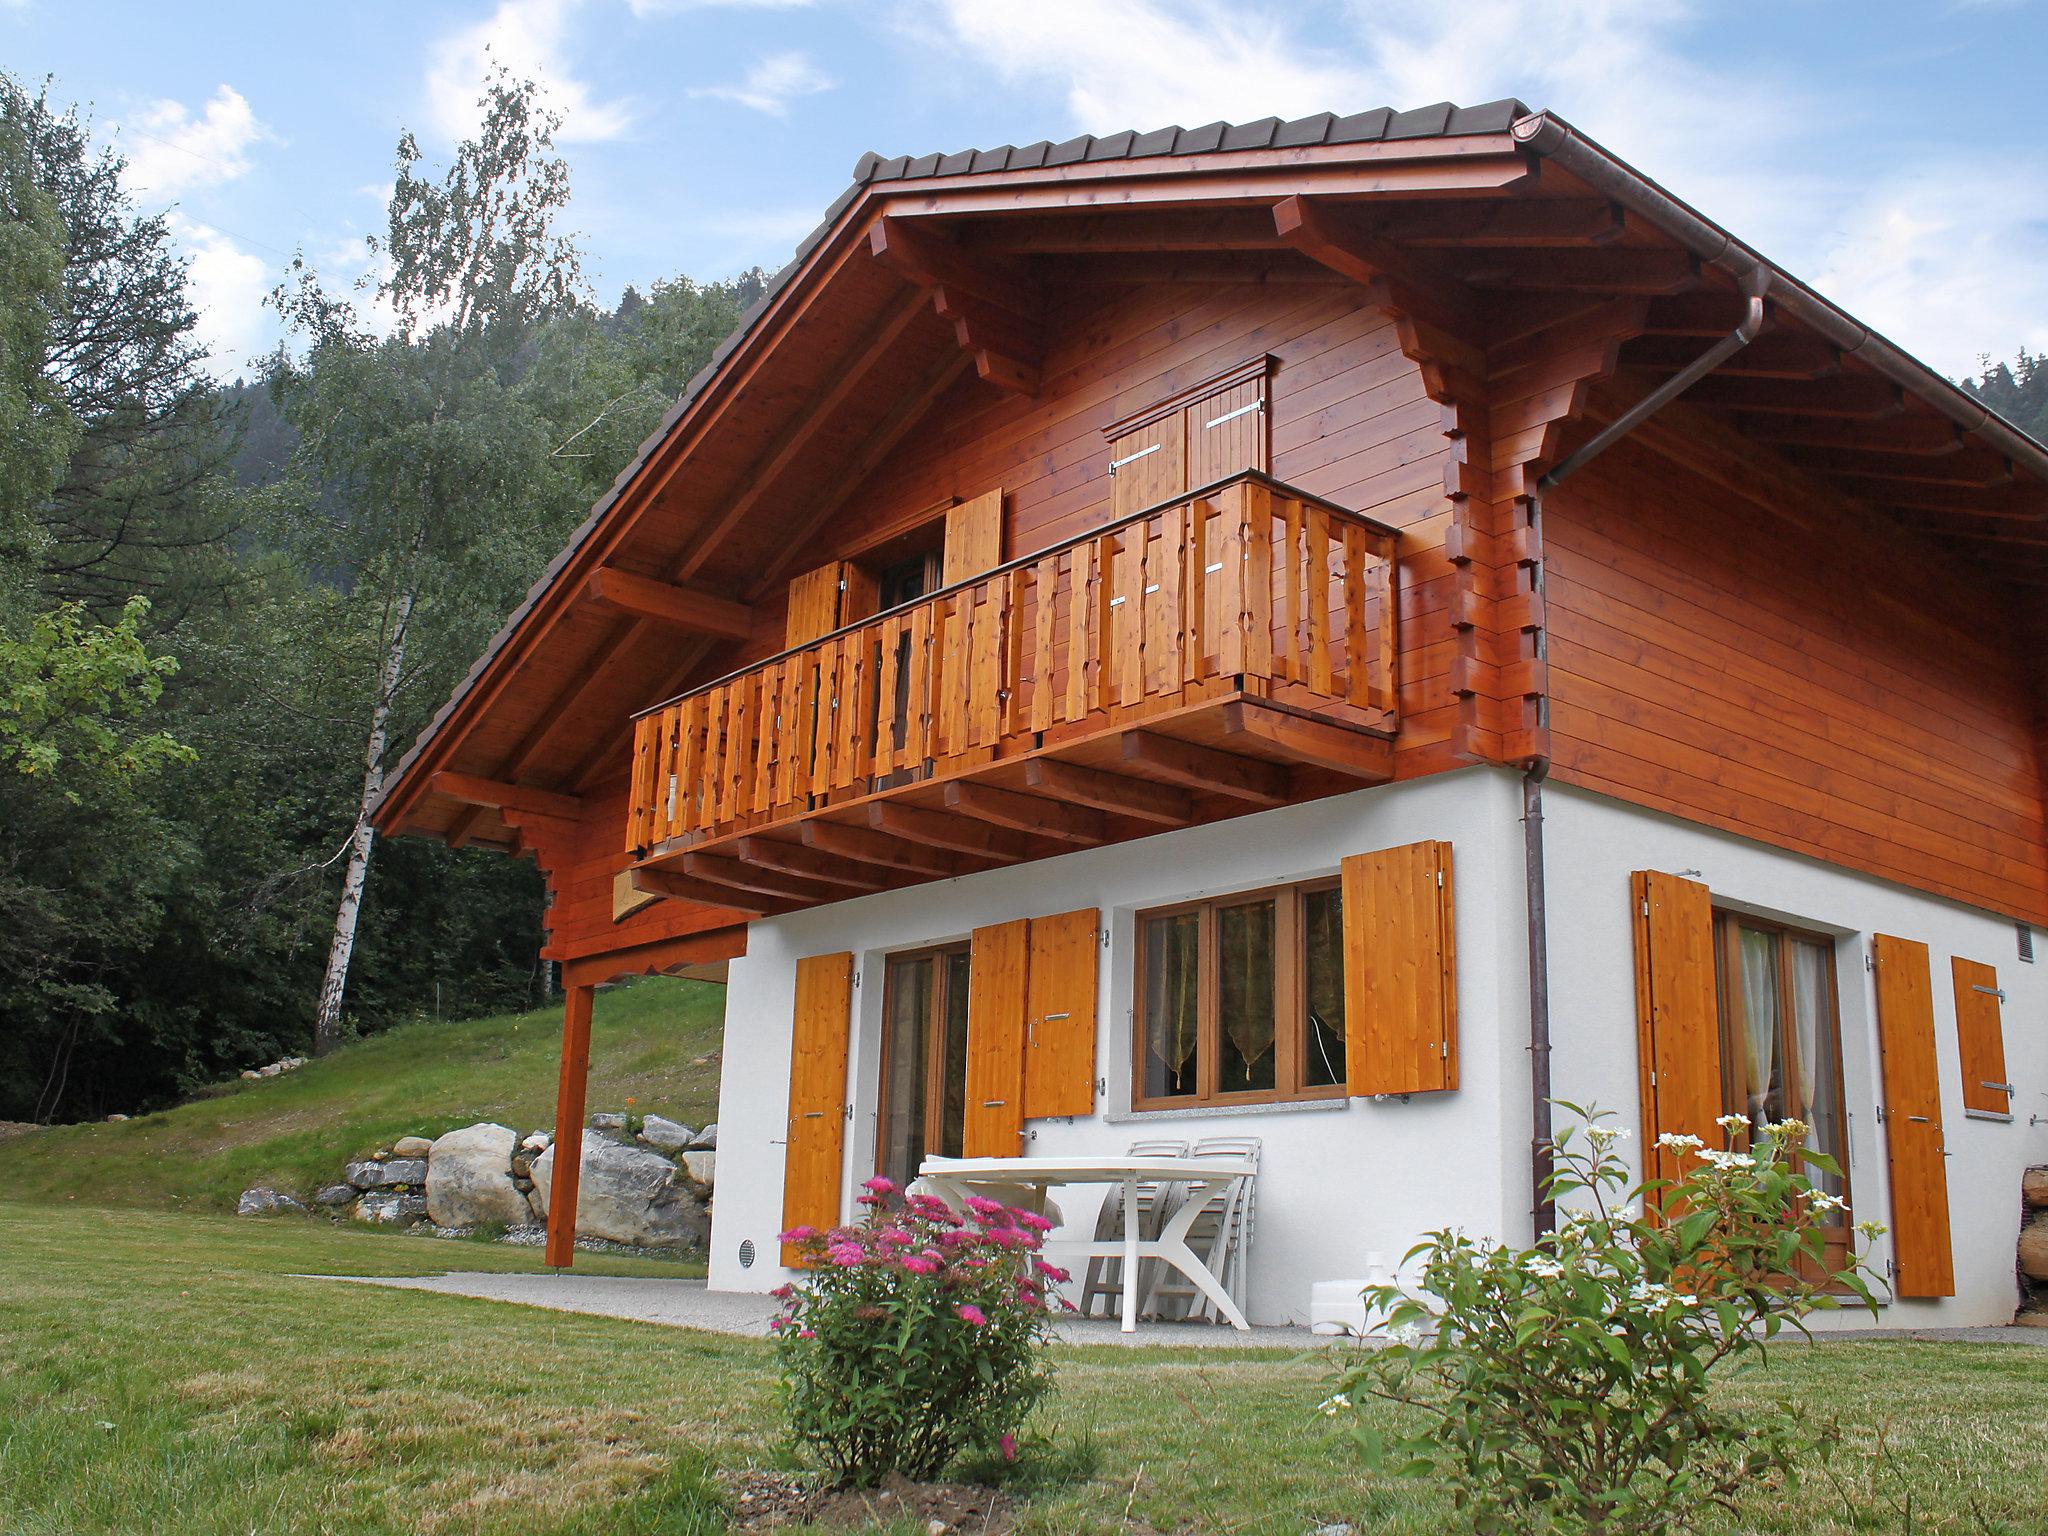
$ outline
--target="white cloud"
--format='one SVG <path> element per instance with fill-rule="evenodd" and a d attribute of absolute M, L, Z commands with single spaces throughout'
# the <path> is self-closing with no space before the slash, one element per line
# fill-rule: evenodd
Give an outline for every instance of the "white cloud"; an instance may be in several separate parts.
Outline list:
<path fill-rule="evenodd" d="M 118 142 L 128 161 L 128 184 L 137 191 L 156 197 L 170 197 L 194 188 L 216 186 L 242 177 L 252 166 L 247 152 L 256 144 L 276 137 L 240 93 L 223 83 L 197 116 L 177 100 L 161 99 L 118 127 Z"/>
<path fill-rule="evenodd" d="M 713 9 L 778 10 L 808 8 L 815 0 L 627 0 L 628 8 L 635 17 L 640 19 L 683 11 Z"/>
<path fill-rule="evenodd" d="M 1009 81 L 1047 81 L 1063 91 L 1074 126 L 1091 133 L 1278 115 L 1300 115 L 1362 101 L 1365 73 L 1338 52 L 1315 48 L 1270 19 L 1247 15 L 1248 7 L 1211 0 L 1190 0 L 1170 7 L 1152 0 L 1033 0 L 1029 5 L 992 5 L 980 0 L 937 0 L 935 15 L 940 31 Z"/>
<path fill-rule="evenodd" d="M 631 130 L 635 117 L 635 105 L 628 99 L 599 99 L 589 84 L 573 75 L 565 57 L 572 33 L 571 22 L 583 0 L 502 0 L 486 20 L 443 37 L 434 47 L 427 78 L 428 110 L 435 127 L 450 141 L 470 136 L 479 125 L 478 99 L 490 70 L 503 65 L 516 77 L 536 81 L 546 104 L 561 114 L 564 123 L 557 137 L 564 143 L 605 141 L 621 138 Z"/>
<path fill-rule="evenodd" d="M 210 352 L 209 367 L 216 375 L 229 376 L 247 369 L 264 350 L 275 326 L 263 300 L 277 278 L 269 262 L 241 248 L 234 239 L 218 229 L 173 210 L 168 217 L 170 232 L 188 258 L 188 295 L 197 315 L 196 334 Z"/>
<path fill-rule="evenodd" d="M 766 56 L 751 67 L 742 81 L 736 84 L 692 88 L 691 96 L 727 99 L 761 112 L 776 116 L 786 115 L 791 101 L 799 97 L 818 93 L 831 88 L 834 82 L 813 64 L 805 54 L 793 51 Z"/>

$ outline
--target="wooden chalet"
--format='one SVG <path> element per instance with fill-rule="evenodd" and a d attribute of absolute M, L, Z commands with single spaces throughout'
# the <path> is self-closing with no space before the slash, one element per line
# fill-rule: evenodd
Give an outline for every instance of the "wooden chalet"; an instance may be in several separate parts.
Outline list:
<path fill-rule="evenodd" d="M 1305 1317 L 1311 1283 L 1383 1272 L 1422 1230 L 1456 1223 L 1516 1237 L 1547 1218 L 1529 1154 L 1555 1096 L 1625 1111 L 1653 1169 L 1661 1131 L 1708 1134 L 1725 1111 L 1808 1120 L 1855 1215 L 1885 1221 L 1898 1325 L 2009 1316 L 2019 1168 L 2048 1159 L 2048 985 L 2032 954 L 2048 905 L 2048 451 L 1551 114 L 1503 100 L 861 161 L 850 186 L 570 540 L 389 781 L 379 827 L 533 856 L 548 877 L 548 944 L 568 990 L 550 1262 L 570 1262 L 592 986 L 658 971 L 729 983 L 712 1283 L 767 1289 L 784 1224 L 842 1217 L 859 1180 L 935 1153 L 1108 1152 L 1146 1135 L 1263 1137 L 1250 1310 L 1267 1321 Z"/>

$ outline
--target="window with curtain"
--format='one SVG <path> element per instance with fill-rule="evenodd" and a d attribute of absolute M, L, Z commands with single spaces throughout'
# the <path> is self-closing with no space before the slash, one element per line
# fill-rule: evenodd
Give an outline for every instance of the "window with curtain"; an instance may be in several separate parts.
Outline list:
<path fill-rule="evenodd" d="M 1341 892 L 1334 882 L 1325 881 L 1192 903 L 1139 915 L 1135 1103 L 1140 1109 L 1342 1096 L 1345 1088 Z"/>
<path fill-rule="evenodd" d="M 901 1185 L 908 1184 L 927 1155 L 960 1156 L 965 1126 L 969 949 L 963 944 L 890 956 L 885 970 L 882 1081 L 875 1161 L 877 1171 Z"/>
<path fill-rule="evenodd" d="M 1792 1118 L 1811 1126 L 1808 1148 L 1832 1156 L 1843 1171 L 1840 1175 L 1812 1173 L 1816 1187 L 1847 1201 L 1848 1150 L 1832 938 L 1732 912 L 1715 913 L 1724 1103 L 1727 1111 L 1748 1116 L 1753 1125 Z M 1836 1213 L 1831 1223 L 1845 1238 L 1851 1221 L 1846 1210 Z"/>

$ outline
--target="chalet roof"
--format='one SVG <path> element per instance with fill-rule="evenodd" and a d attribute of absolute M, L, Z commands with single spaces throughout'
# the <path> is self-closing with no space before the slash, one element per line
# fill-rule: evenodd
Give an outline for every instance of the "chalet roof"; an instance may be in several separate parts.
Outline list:
<path fill-rule="evenodd" d="M 1160 159 L 1229 163 L 1223 157 L 1415 143 L 1436 139 L 1496 137 L 1515 150 L 1561 161 L 1570 172 L 1663 232 L 1705 264 L 1769 275 L 1772 303 L 1790 306 L 1831 344 L 1868 365 L 2042 479 L 2048 479 L 2048 449 L 1940 374 L 1867 327 L 1554 115 L 1507 98 L 1464 108 L 1447 102 L 1405 110 L 1382 108 L 1344 115 L 1326 112 L 1307 117 L 1077 136 L 1062 142 L 883 157 L 870 151 L 858 159 L 850 182 L 767 285 L 565 543 L 386 780 L 373 813 L 378 820 L 417 762 L 496 665 L 561 577 L 605 526 L 610 513 L 800 276 L 807 272 L 854 205 L 879 189 L 945 178 L 990 176 Z"/>

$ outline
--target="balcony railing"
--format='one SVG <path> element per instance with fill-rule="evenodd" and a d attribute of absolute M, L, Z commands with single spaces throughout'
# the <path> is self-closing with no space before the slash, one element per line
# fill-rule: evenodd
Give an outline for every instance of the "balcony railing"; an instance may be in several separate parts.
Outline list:
<path fill-rule="evenodd" d="M 627 842 L 636 858 L 694 846 L 790 821 L 866 796 L 969 773 L 1070 741 L 1133 728 L 1208 700 L 1251 697 L 1382 737 L 1396 731 L 1397 644 L 1396 531 L 1258 473 L 1245 473 L 1135 514 L 747 667 L 637 716 Z"/>

